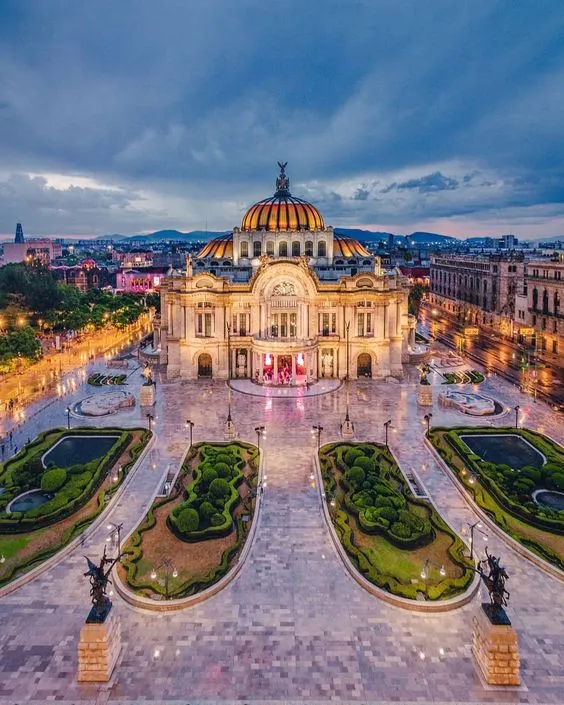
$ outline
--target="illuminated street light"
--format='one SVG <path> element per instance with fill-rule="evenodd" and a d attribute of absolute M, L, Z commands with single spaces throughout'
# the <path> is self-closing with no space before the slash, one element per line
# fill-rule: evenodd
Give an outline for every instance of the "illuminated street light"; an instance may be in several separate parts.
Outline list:
<path fill-rule="evenodd" d="M 193 430 L 194 424 L 195 423 L 190 420 L 186 420 L 186 427 L 189 428 L 190 440 L 190 448 L 192 447 L 193 441 Z"/>
<path fill-rule="evenodd" d="M 390 418 L 388 421 L 384 423 L 385 435 L 385 447 L 388 448 L 388 440 L 389 426 L 391 425 L 392 421 Z"/>
<path fill-rule="evenodd" d="M 257 446 L 260 452 L 260 440 L 265 434 L 265 427 L 266 426 L 263 425 L 255 427 L 255 431 L 257 435 Z"/>
<path fill-rule="evenodd" d="M 320 446 L 321 434 L 324 428 L 320 425 L 313 425 L 312 428 L 312 435 L 318 434 L 317 435 L 318 452 L 320 450 Z"/>

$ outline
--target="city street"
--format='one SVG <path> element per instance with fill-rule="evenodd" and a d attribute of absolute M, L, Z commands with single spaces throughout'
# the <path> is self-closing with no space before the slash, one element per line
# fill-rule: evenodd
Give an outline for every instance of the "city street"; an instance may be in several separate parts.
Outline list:
<path fill-rule="evenodd" d="M 541 398 L 557 406 L 564 404 L 564 369 L 555 365 L 550 359 L 551 355 L 536 360 L 528 348 L 479 328 L 477 335 L 464 336 L 464 326 L 453 316 L 439 307 L 427 305 L 421 307 L 420 318 L 420 329 L 423 334 L 446 345 L 466 357 L 469 362 L 478 362 L 488 371 L 496 372 L 514 384 L 523 388 L 534 398 Z"/>

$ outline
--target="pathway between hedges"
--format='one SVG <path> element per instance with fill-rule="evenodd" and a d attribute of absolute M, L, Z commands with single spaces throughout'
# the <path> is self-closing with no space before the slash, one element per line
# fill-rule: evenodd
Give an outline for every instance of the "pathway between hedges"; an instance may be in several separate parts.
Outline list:
<path fill-rule="evenodd" d="M 283 400 L 234 395 L 233 417 L 242 440 L 254 441 L 254 426 L 264 422 L 267 483 L 258 535 L 247 564 L 232 584 L 209 601 L 175 614 L 146 614 L 117 601 L 123 628 L 123 654 L 110 687 L 78 686 L 75 682 L 77 636 L 85 616 L 88 588 L 81 576 L 85 566 L 80 550 L 27 586 L 0 601 L 0 703 L 57 697 L 63 702 L 137 702 L 143 699 L 178 702 L 253 700 L 296 701 L 334 700 L 372 702 L 496 702 L 500 693 L 482 689 L 470 655 L 470 618 L 474 605 L 441 615 L 414 614 L 391 606 L 367 594 L 349 577 L 332 548 L 320 511 L 317 489 L 310 485 L 312 443 L 311 425 L 321 421 L 326 439 L 336 439 L 343 414 L 342 392 L 319 397 Z M 490 543 L 496 553 L 501 551 L 510 574 L 511 614 L 520 633 L 526 691 L 503 697 L 506 702 L 560 703 L 564 673 L 560 657 L 564 647 L 562 586 L 494 539 Z M 184 418 L 196 421 L 194 440 L 220 438 L 225 415 L 225 390 L 221 384 L 184 383 L 159 386 L 158 441 L 155 454 L 142 464 L 112 517 L 132 528 L 141 517 L 167 463 L 180 460 L 185 448 Z M 362 439 L 381 440 L 383 422 L 391 417 L 397 430 L 390 444 L 402 464 L 419 471 L 440 509 L 455 526 L 474 517 L 422 444 L 422 411 L 414 403 L 414 388 L 409 385 L 354 384 L 350 412 Z M 101 551 L 106 533 L 99 531 L 86 549 L 92 556 Z M 453 423 L 453 412 L 436 410 L 436 421 Z M 536 416 L 548 418 L 542 406 Z M 156 457 L 158 470 L 151 469 Z"/>

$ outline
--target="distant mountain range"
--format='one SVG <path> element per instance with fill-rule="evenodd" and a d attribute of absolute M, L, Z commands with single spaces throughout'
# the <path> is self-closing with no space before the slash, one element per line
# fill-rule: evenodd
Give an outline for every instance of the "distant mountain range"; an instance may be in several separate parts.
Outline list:
<path fill-rule="evenodd" d="M 412 244 L 424 246 L 461 242 L 455 238 L 435 233 L 421 232 L 415 232 L 409 235 L 397 235 L 387 232 L 363 230 L 364 229 L 336 228 L 335 233 L 356 239 L 363 242 L 374 242 L 383 241 L 388 242 L 389 237 L 393 235 L 395 244 L 402 245 Z M 106 240 L 134 242 L 143 243 L 169 241 L 176 241 L 191 242 L 204 241 L 227 234 L 228 231 L 203 231 L 199 230 L 186 232 L 182 232 L 175 230 L 161 230 L 153 233 L 132 235 L 126 236 L 118 234 L 99 236 L 95 240 Z"/>
<path fill-rule="evenodd" d="M 144 234 L 137 234 L 126 236 L 117 234 L 98 236 L 95 240 L 113 240 L 114 242 L 123 241 L 147 243 L 150 242 L 175 241 L 183 241 L 188 242 L 205 241 L 226 234 L 227 231 L 220 232 L 216 231 L 203 231 L 199 230 L 187 232 L 182 232 L 175 230 L 161 230 L 152 233 Z"/>

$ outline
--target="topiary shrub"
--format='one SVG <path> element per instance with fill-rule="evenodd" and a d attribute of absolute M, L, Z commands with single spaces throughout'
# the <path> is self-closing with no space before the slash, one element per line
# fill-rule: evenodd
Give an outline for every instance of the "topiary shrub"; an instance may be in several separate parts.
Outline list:
<path fill-rule="evenodd" d="M 354 466 L 362 468 L 366 473 L 374 472 L 376 467 L 373 459 L 365 456 L 357 457 L 354 463 Z"/>
<path fill-rule="evenodd" d="M 222 525 L 225 521 L 225 516 L 220 513 L 216 513 L 211 516 L 210 522 L 211 521 L 211 526 L 218 526 Z"/>
<path fill-rule="evenodd" d="M 182 533 L 189 533 L 198 530 L 199 524 L 199 516 L 197 511 L 191 507 L 183 507 L 178 513 L 176 517 L 176 523 L 178 530 Z"/>
<path fill-rule="evenodd" d="M 210 493 L 217 499 L 224 498 L 228 496 L 231 492 L 230 484 L 224 479 L 222 478 L 216 478 L 211 482 L 209 489 Z"/>
<path fill-rule="evenodd" d="M 344 461 L 349 468 L 352 468 L 355 463 L 356 458 L 363 457 L 363 452 L 359 449 L 355 448 L 351 448 L 351 449 L 347 451 L 344 457 Z"/>
<path fill-rule="evenodd" d="M 63 486 L 67 478 L 67 473 L 65 469 L 55 468 L 54 469 L 48 470 L 42 475 L 40 487 L 42 491 L 49 493 L 55 492 Z"/>
<path fill-rule="evenodd" d="M 552 487 L 554 489 L 558 491 L 564 491 L 564 473 L 555 473 L 549 478 L 549 483 Z"/>
<path fill-rule="evenodd" d="M 216 513 L 216 509 L 209 501 L 204 501 L 200 506 L 198 512 L 201 519 L 206 522 L 210 520 L 210 518 Z"/>
<path fill-rule="evenodd" d="M 357 488 L 361 486 L 364 481 L 365 477 L 365 473 L 363 469 L 354 465 L 353 467 L 346 471 L 346 477 L 350 484 Z"/>
<path fill-rule="evenodd" d="M 231 477 L 231 467 L 227 463 L 223 462 L 216 462 L 214 467 L 216 474 L 217 472 L 217 477 L 222 478 L 227 478 Z M 217 456 L 220 457 L 226 457 L 224 456 Z"/>
<path fill-rule="evenodd" d="M 218 476 L 218 474 L 214 468 L 209 467 L 204 470 L 202 474 L 202 478 L 205 485 L 209 488 L 212 483 Z"/>
<path fill-rule="evenodd" d="M 402 522 L 398 521 L 392 524 L 390 528 L 390 532 L 400 538 L 409 538 L 412 532 L 409 526 Z"/>
<path fill-rule="evenodd" d="M 225 453 L 219 453 L 215 459 L 217 468 L 217 463 L 224 463 L 232 467 L 236 462 L 238 458 L 231 454 Z"/>
<path fill-rule="evenodd" d="M 383 506 L 375 509 L 376 515 L 385 519 L 390 523 L 396 522 L 398 518 L 398 512 L 394 508 L 390 507 Z"/>

